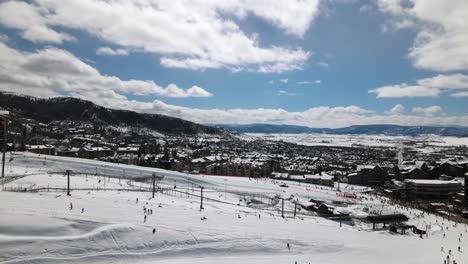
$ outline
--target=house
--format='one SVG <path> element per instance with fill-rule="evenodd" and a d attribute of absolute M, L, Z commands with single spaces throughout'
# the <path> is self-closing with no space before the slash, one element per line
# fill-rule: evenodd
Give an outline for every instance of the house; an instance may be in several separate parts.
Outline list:
<path fill-rule="evenodd" d="M 349 184 L 363 185 L 370 186 L 382 186 L 385 182 L 387 178 L 387 173 L 384 169 L 377 165 L 358 165 L 355 173 L 352 173 L 347 176 L 347 180 Z"/>
<path fill-rule="evenodd" d="M 468 218 L 468 210 L 465 210 L 461 212 L 462 217 L 466 219 Z"/>
<path fill-rule="evenodd" d="M 316 207 L 316 203 L 309 201 L 301 201 L 301 199 L 298 203 L 302 208 L 308 211 L 314 211 Z"/>
<path fill-rule="evenodd" d="M 255 177 L 264 177 L 265 175 L 269 175 L 268 167 L 266 163 L 258 161 L 245 161 L 241 162 L 238 160 L 228 162 L 219 162 L 207 165 L 205 169 L 207 174 L 216 175 L 236 176 Z"/>
<path fill-rule="evenodd" d="M 333 213 L 334 207 L 331 206 L 324 203 L 320 204 L 316 209 L 316 211 L 320 214 L 328 215 L 332 215 Z"/>
<path fill-rule="evenodd" d="M 138 155 L 140 150 L 140 147 L 138 146 L 130 146 L 126 147 L 121 147 L 117 148 L 117 153 L 121 155 L 128 154 Z"/>
<path fill-rule="evenodd" d="M 334 186 L 334 179 L 335 177 L 330 175 L 324 174 L 314 175 L 306 174 L 305 176 L 304 174 L 305 182 L 313 184 L 329 186 Z"/>
<path fill-rule="evenodd" d="M 303 175 L 289 175 L 288 179 L 292 181 L 304 182 L 305 180 L 305 176 Z"/>
<path fill-rule="evenodd" d="M 55 147 L 51 145 L 47 145 L 47 144 L 45 145 L 26 145 L 26 151 L 38 154 L 49 155 L 55 155 Z"/>
<path fill-rule="evenodd" d="M 468 204 L 468 172 L 464 174 L 464 185 L 463 183 L 464 190 L 464 194 L 463 196 L 465 205 L 466 204 Z"/>
<path fill-rule="evenodd" d="M 207 173 L 206 171 L 206 167 L 211 164 L 218 162 L 218 157 L 216 156 L 204 156 L 206 157 L 196 158 L 191 160 L 191 166 L 190 170 L 193 171 L 197 171 L 201 173 Z M 210 170 L 214 170 L 214 168 L 210 168 Z M 220 159 L 220 161 L 225 161 L 222 159 Z"/>
<path fill-rule="evenodd" d="M 463 177 L 465 172 L 465 171 L 464 167 L 459 165 L 456 161 L 452 161 L 448 160 L 444 161 L 434 168 L 434 172 L 436 175 L 440 175 L 444 174 L 449 176 L 458 177 Z"/>
<path fill-rule="evenodd" d="M 58 156 L 74 157 L 78 157 L 79 148 L 60 148 L 56 150 L 57 157 Z"/>
<path fill-rule="evenodd" d="M 91 159 L 96 159 L 111 156 L 113 153 L 111 149 L 107 147 L 89 147 L 88 146 L 81 148 L 78 152 L 78 157 L 82 158 Z"/>
<path fill-rule="evenodd" d="M 289 175 L 289 173 L 283 173 L 277 172 L 273 172 L 271 176 L 274 179 L 281 179 L 283 180 L 288 179 Z"/>
<path fill-rule="evenodd" d="M 446 205 L 444 203 L 440 203 L 434 202 L 428 204 L 428 208 L 433 211 L 436 211 L 440 210 L 445 209 Z"/>
<path fill-rule="evenodd" d="M 412 167 L 407 170 L 400 171 L 400 172 L 399 176 L 400 180 L 411 179 L 426 179 L 428 178 L 428 174 L 418 167 Z"/>

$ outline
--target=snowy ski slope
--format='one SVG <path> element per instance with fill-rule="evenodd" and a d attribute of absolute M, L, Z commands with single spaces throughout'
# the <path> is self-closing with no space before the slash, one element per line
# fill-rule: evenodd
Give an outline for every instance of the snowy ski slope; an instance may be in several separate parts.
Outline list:
<path fill-rule="evenodd" d="M 467 227 L 414 209 L 390 205 L 387 199 L 362 193 L 366 189 L 350 186 L 340 186 L 357 194 L 360 199 L 350 199 L 339 196 L 335 189 L 311 185 L 288 183 L 289 188 L 279 187 L 279 182 L 238 178 L 190 175 L 156 169 L 105 163 L 96 161 L 18 153 L 7 165 L 7 176 L 15 175 L 20 177 L 4 184 L 4 188 L 19 186 L 34 186 L 64 187 L 66 183 L 65 170 L 88 172 L 71 176 L 72 188 L 90 188 L 95 190 L 72 191 L 71 196 L 66 196 L 64 192 L 0 192 L 0 263 L 203 263 L 384 263 L 443 263 L 451 249 L 450 259 L 462 264 L 467 262 Z M 356 218 L 366 216 L 365 208 L 386 213 L 402 212 L 410 217 L 409 223 L 428 230 L 428 236 L 422 238 L 414 234 L 392 234 L 385 230 L 372 231 L 369 224 L 355 219 L 354 225 L 343 224 L 301 211 L 294 219 L 292 203 L 287 200 L 285 218 L 280 217 L 280 203 L 266 207 L 262 210 L 246 206 L 246 201 L 251 198 L 267 201 L 276 196 L 287 198 L 292 196 L 303 201 L 312 198 L 324 200 L 328 203 L 343 202 L 342 206 L 335 205 L 338 210 L 348 211 Z M 160 186 L 174 186 L 195 196 L 172 192 L 157 193 L 155 199 L 151 199 L 151 193 L 125 190 L 137 189 L 145 184 L 130 184 L 125 180 L 92 176 L 97 170 L 98 174 L 134 176 L 156 173 L 165 177 Z M 200 190 L 191 188 L 195 184 L 205 186 L 205 196 L 214 199 L 204 201 L 204 210 L 200 211 L 200 198 L 194 195 Z M 153 214 L 148 214 L 145 222 L 143 207 L 153 210 Z"/>

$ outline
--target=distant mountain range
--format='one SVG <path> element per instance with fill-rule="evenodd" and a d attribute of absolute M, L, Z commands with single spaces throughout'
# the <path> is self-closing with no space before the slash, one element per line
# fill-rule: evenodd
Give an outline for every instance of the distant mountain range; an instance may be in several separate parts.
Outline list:
<path fill-rule="evenodd" d="M 157 114 L 151 114 L 139 113 L 131 111 L 109 109 L 95 104 L 89 101 L 74 98 L 62 97 L 43 99 L 3 92 L 0 92 L 0 107 L 22 117 L 29 118 L 40 122 L 47 123 L 54 121 L 61 121 L 65 120 L 87 122 L 99 125 L 126 126 L 150 129 L 165 134 L 197 134 L 201 133 L 208 134 L 226 134 L 224 129 L 202 125 L 181 119 Z"/>
<path fill-rule="evenodd" d="M 468 137 L 468 127 L 452 126 L 448 127 L 436 126 L 405 126 L 386 124 L 362 125 L 357 125 L 341 128 L 332 129 L 328 128 L 313 128 L 304 126 L 284 125 L 262 124 L 231 125 L 229 124 L 218 124 L 213 126 L 218 127 L 222 127 L 235 132 L 242 133 L 288 133 L 292 134 L 309 133 L 343 134 L 375 134 L 398 135 L 410 135 L 410 136 L 426 134 L 432 134 L 444 136 L 449 136 Z"/>
<path fill-rule="evenodd" d="M 411 135 L 432 134 L 446 136 L 468 137 L 468 127 L 454 126 L 404 126 L 384 124 L 368 125 L 357 125 L 341 128 L 332 129 L 328 128 L 313 128 L 304 126 L 261 124 L 233 125 L 220 124 L 214 125 L 202 125 L 181 119 L 157 114 L 149 114 L 123 110 L 116 110 L 103 107 L 88 101 L 75 98 L 63 97 L 44 99 L 4 92 L 0 92 L 0 107 L 22 117 L 33 119 L 40 122 L 46 123 L 65 120 L 87 122 L 99 125 L 126 126 L 150 129 L 165 134 L 212 134 L 227 135 L 226 129 L 232 131 L 240 133 L 289 133 L 293 134 L 306 133 L 351 134 L 376 134 L 399 135 Z"/>

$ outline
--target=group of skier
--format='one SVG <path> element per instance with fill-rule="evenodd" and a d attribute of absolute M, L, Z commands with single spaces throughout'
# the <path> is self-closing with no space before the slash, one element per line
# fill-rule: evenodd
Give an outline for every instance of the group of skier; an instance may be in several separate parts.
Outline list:
<path fill-rule="evenodd" d="M 454 256 L 452 255 L 452 251 L 453 250 L 449 249 L 448 254 L 444 260 L 444 264 L 450 264 L 448 263 L 457 264 L 457 261 L 454 259 L 451 260 L 451 256 Z M 458 242 L 461 243 L 463 235 L 463 233 L 460 233 L 458 238 Z M 459 245 L 457 249 L 458 249 L 458 252 L 462 252 L 461 246 Z M 443 245 L 441 248 L 441 252 L 445 252 L 444 249 Z M 447 237 L 446 236 L 445 232 L 444 234 L 443 232 L 443 238 Z M 446 230 L 448 230 L 448 226 L 447 225 Z M 468 232 L 466 229 L 465 228 L 465 232 Z M 455 225 L 456 227 L 456 224 Z"/>
<path fill-rule="evenodd" d="M 153 209 L 150 209 L 146 207 L 148 204 L 148 202 L 146 202 L 146 203 L 143 207 L 144 219 L 143 219 L 145 224 L 147 220 L 147 216 L 152 215 L 153 213 Z M 152 230 L 152 234 L 155 234 L 156 232 L 156 228 L 153 228 Z M 139 200 L 140 199 L 136 198 L 136 202 L 138 205 Z M 162 207 L 160 204 L 159 207 Z"/>

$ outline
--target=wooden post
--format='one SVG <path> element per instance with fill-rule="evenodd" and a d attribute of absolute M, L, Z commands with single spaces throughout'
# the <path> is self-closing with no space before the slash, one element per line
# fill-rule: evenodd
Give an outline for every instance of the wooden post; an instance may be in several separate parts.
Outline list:
<path fill-rule="evenodd" d="M 153 178 L 153 182 L 152 180 L 153 185 L 152 192 L 152 197 L 154 200 L 155 196 L 155 182 L 156 174 L 154 173 L 152 174 Z"/>
<path fill-rule="evenodd" d="M 294 217 L 296 217 L 296 211 L 297 205 L 298 204 L 294 203 Z"/>
<path fill-rule="evenodd" d="M 282 209 L 281 217 L 284 218 L 284 199 L 282 199 L 282 208 L 281 211 Z"/>
<path fill-rule="evenodd" d="M 70 170 L 65 171 L 67 172 L 67 196 L 71 196 L 70 191 Z"/>
<path fill-rule="evenodd" d="M 200 211 L 204 209 L 203 206 L 203 191 L 204 187 L 200 186 L 201 190 L 201 198 L 200 207 Z"/>

